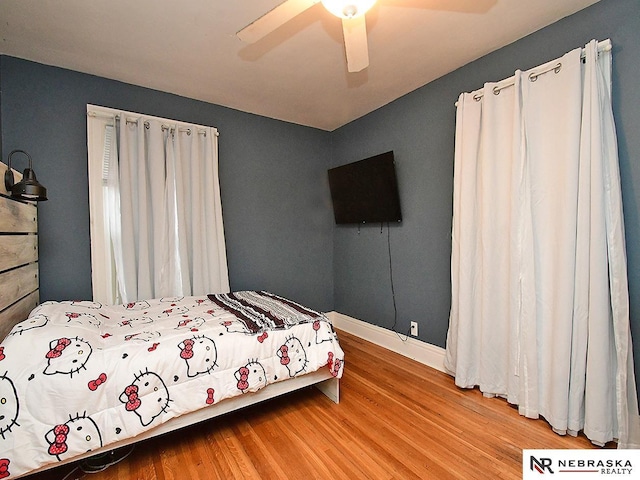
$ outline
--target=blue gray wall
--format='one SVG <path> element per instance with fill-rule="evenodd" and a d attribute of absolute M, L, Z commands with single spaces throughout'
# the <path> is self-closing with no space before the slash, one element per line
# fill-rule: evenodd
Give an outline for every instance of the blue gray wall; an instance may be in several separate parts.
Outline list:
<path fill-rule="evenodd" d="M 445 345 L 451 294 L 450 262 L 455 113 L 454 104 L 460 92 L 478 90 L 486 81 L 497 81 L 511 76 L 517 68 L 528 69 L 553 59 L 593 39 L 601 40 L 611 38 L 613 45 L 613 101 L 618 134 L 628 257 L 632 331 L 635 335 L 635 358 L 640 361 L 640 21 L 640 2 L 636 0 L 603 0 L 593 6 L 484 57 L 397 100 L 372 113 L 333 132 L 332 138 L 335 155 L 330 162 L 334 166 L 394 149 L 404 221 L 389 228 L 398 316 L 397 331 L 406 332 L 412 319 L 419 322 L 421 339 L 439 346 Z M 393 308 L 390 288 L 386 230 L 381 233 L 379 225 L 358 229 L 352 226 L 336 227 L 334 235 L 334 308 L 338 311 L 386 328 L 393 325 Z"/>
<path fill-rule="evenodd" d="M 106 79 L 9 57 L 3 55 L 0 59 L 0 78 L 2 133 L 2 158 L 6 159 L 11 150 L 19 148 L 30 152 L 39 179 L 48 189 L 49 201 L 39 204 L 41 299 L 91 298 L 91 281 L 85 104 L 89 103 L 217 127 L 220 133 L 219 148 L 221 189 L 231 289 L 265 289 L 293 298 L 318 309 L 332 309 L 332 218 L 329 193 L 325 183 L 330 133 L 266 118 L 214 105 Z"/>

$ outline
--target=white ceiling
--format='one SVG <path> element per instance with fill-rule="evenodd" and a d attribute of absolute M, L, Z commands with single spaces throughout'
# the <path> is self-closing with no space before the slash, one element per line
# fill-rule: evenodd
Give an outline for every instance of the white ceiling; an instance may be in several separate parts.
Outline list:
<path fill-rule="evenodd" d="M 370 61 L 369 67 L 360 73 L 347 73 L 342 40 L 341 21 L 317 4 L 253 45 L 244 44 L 235 36 L 236 32 L 280 3 L 279 0 L 0 0 L 0 53 L 118 80 L 274 118 L 331 131 L 382 106 L 403 95 L 476 59 L 594 3 L 599 0 L 380 0 L 366 16 Z"/>

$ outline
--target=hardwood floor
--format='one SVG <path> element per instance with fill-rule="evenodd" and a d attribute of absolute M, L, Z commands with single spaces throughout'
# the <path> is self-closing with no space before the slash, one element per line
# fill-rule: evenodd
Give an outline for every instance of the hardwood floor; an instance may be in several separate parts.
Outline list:
<path fill-rule="evenodd" d="M 346 359 L 345 373 L 341 383 L 341 402 L 337 406 L 313 387 L 154 439 L 140 443 L 126 459 L 102 472 L 84 476 L 96 480 L 249 479 L 472 479 L 520 479 L 522 474 L 522 448 L 593 448 L 585 437 L 562 437 L 553 433 L 545 421 L 522 418 L 505 400 L 484 398 L 479 390 L 458 390 L 450 376 L 343 332 L 338 332 Z M 32 480 L 61 479 L 73 470 L 71 465 L 25 478 Z M 81 472 L 77 471 L 68 476 L 70 480 L 82 477 Z"/>

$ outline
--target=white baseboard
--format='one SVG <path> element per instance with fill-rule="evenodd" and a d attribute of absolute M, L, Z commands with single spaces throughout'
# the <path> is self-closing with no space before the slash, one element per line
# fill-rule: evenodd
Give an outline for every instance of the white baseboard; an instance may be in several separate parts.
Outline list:
<path fill-rule="evenodd" d="M 405 340 L 403 335 L 401 339 L 395 332 L 334 311 L 326 313 L 335 328 L 342 330 L 419 362 L 445 373 L 444 364 L 445 350 L 440 347 L 409 337 Z"/>

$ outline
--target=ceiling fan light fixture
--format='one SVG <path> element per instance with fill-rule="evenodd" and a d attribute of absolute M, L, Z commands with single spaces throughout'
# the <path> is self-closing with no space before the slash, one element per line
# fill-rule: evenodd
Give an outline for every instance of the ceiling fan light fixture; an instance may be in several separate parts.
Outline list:
<path fill-rule="evenodd" d="M 363 15 L 374 5 L 376 0 L 321 0 L 321 2 L 328 11 L 339 18 L 355 18 Z"/>

